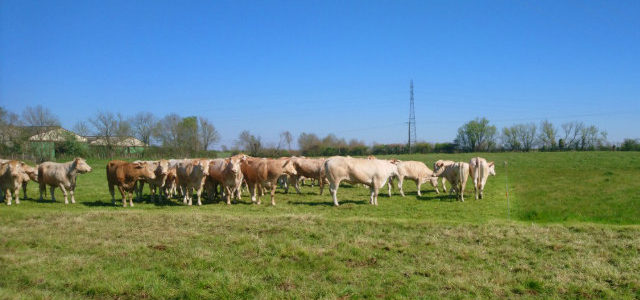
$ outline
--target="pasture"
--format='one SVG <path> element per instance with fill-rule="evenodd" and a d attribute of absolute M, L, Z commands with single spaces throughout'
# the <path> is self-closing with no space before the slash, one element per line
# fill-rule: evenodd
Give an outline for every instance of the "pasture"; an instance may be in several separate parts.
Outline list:
<path fill-rule="evenodd" d="M 107 161 L 88 161 L 95 171 L 79 176 L 75 205 L 64 205 L 58 189 L 55 202 L 37 200 L 37 184 L 29 183 L 29 197 L 18 205 L 0 206 L 0 298 L 203 298 L 477 298 L 549 297 L 570 298 L 640 298 L 640 154 L 618 152 L 565 152 L 560 153 L 484 153 L 478 155 L 496 162 L 497 176 L 489 178 L 483 200 L 474 200 L 472 184 L 468 183 L 463 204 L 450 195 L 436 195 L 430 184 L 422 184 L 423 195 L 417 198 L 414 182 L 406 180 L 404 199 L 395 188 L 393 197 L 386 197 L 386 187 L 381 190 L 378 207 L 368 205 L 368 188 L 343 184 L 338 192 L 341 207 L 333 207 L 327 187 L 323 196 L 318 195 L 318 188 L 302 187 L 303 194 L 284 194 L 278 189 L 275 208 L 264 197 L 262 206 L 252 205 L 247 194 L 229 207 L 221 201 L 187 208 L 179 199 L 155 204 L 147 198 L 132 208 L 122 208 L 119 194 L 113 207 L 107 188 L 104 167 Z M 477 154 L 401 155 L 398 159 L 424 161 L 430 168 L 436 159 L 468 160 Z M 509 207 L 506 198 L 504 161 L 508 161 Z"/>

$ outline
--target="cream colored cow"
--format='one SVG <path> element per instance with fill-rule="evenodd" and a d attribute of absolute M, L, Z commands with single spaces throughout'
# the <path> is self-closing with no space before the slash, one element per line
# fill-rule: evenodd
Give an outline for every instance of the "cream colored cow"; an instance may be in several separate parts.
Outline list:
<path fill-rule="evenodd" d="M 404 179 L 409 179 L 415 181 L 417 188 L 417 195 L 421 197 L 421 184 L 426 183 L 428 180 L 436 190 L 437 194 L 439 192 L 437 188 L 437 178 L 433 177 L 434 172 L 423 163 L 418 161 L 408 161 L 392 160 L 392 163 L 396 164 L 398 169 L 398 184 L 397 186 L 403 198 L 405 195 L 403 189 L 403 185 Z M 391 191 L 394 177 L 390 177 L 388 185 L 388 191 L 390 197 L 391 195 Z"/>
<path fill-rule="evenodd" d="M 450 192 L 456 192 L 457 197 L 460 201 L 464 202 L 464 192 L 469 174 L 469 164 L 464 162 L 454 162 L 453 164 L 449 164 L 439 168 L 439 169 L 435 174 L 434 172 L 434 177 L 440 177 L 444 178 L 451 183 L 452 187 Z"/>
<path fill-rule="evenodd" d="M 454 163 L 454 161 L 448 160 L 439 160 L 434 163 L 434 172 L 438 172 L 439 169 L 443 167 Z M 443 190 L 446 194 L 447 191 L 446 184 L 446 178 L 443 177 L 441 181 Z M 439 190 L 438 192 L 437 187 L 436 185 L 436 190 L 439 194 Z"/>
<path fill-rule="evenodd" d="M 330 185 L 330 190 L 335 207 L 339 205 L 337 198 L 337 191 L 341 181 L 346 181 L 350 183 L 360 183 L 370 187 L 370 204 L 374 205 L 378 205 L 377 199 L 379 188 L 383 186 L 391 176 L 398 176 L 398 169 L 396 165 L 387 160 L 381 160 L 373 158 L 365 159 L 339 156 L 335 156 L 326 160 L 324 164 L 325 172 Z"/>
<path fill-rule="evenodd" d="M 469 166 L 470 168 L 470 173 L 474 186 L 475 195 L 475 199 L 483 199 L 483 190 L 489 175 L 495 176 L 495 166 L 494 162 L 487 162 L 486 159 L 479 157 L 475 157 L 470 160 Z"/>

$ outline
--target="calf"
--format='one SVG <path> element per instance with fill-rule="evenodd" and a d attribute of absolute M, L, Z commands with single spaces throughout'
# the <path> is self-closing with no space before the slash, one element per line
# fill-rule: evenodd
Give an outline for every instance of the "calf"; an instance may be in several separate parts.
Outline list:
<path fill-rule="evenodd" d="M 132 193 L 135 189 L 135 185 L 138 180 L 155 179 L 155 174 L 151 166 L 146 162 L 139 162 L 135 163 L 118 160 L 113 160 L 107 163 L 106 171 L 109 190 L 112 200 L 112 202 L 115 206 L 115 197 L 114 186 L 117 186 L 122 196 L 123 207 L 126 207 L 127 203 L 127 197 L 128 195 L 130 207 L 133 207 L 133 197 Z"/>
<path fill-rule="evenodd" d="M 437 173 L 439 169 L 443 167 L 454 163 L 454 161 L 448 160 L 439 160 L 434 163 L 434 167 L 433 171 Z M 441 179 L 442 184 L 442 188 L 445 193 L 447 192 L 446 185 L 446 178 L 442 177 L 442 181 Z M 437 181 L 436 183 L 436 192 L 437 190 Z"/>
<path fill-rule="evenodd" d="M 469 174 L 469 164 L 464 162 L 454 162 L 453 164 L 449 164 L 439 168 L 437 172 L 434 173 L 434 178 L 441 177 L 446 178 L 446 180 L 450 182 L 452 186 L 450 192 L 456 191 L 457 197 L 460 201 L 464 202 L 464 191 Z"/>
<path fill-rule="evenodd" d="M 168 169 L 166 180 L 165 179 L 165 184 L 162 189 L 163 189 L 163 193 L 169 198 L 174 196 L 177 195 L 177 189 L 178 185 L 177 176 L 177 169 L 175 167 Z"/>
<path fill-rule="evenodd" d="M 296 170 L 292 166 L 290 158 L 286 158 L 272 159 L 247 157 L 241 164 L 241 170 L 248 187 L 251 197 L 252 203 L 261 204 L 260 197 L 255 195 L 258 188 L 262 189 L 265 185 L 270 188 L 271 204 L 275 206 L 275 191 L 278 179 L 282 174 L 296 175 Z"/>
<path fill-rule="evenodd" d="M 209 166 L 209 169 L 207 181 L 210 185 L 207 193 L 213 196 L 219 183 L 222 188 L 223 196 L 225 199 L 227 204 L 231 204 L 231 196 L 234 195 L 238 198 L 240 198 L 240 191 L 243 180 L 243 176 L 241 168 L 241 163 L 247 158 L 246 155 L 236 156 L 224 159 L 214 159 Z"/>
<path fill-rule="evenodd" d="M 23 168 L 25 172 L 24 176 L 23 174 L 22 187 L 24 195 L 23 199 L 27 199 L 27 189 L 28 181 L 32 180 L 30 181 L 38 182 L 38 170 L 36 165 L 36 167 L 32 167 L 27 165 L 23 163 Z"/>
<path fill-rule="evenodd" d="M 159 198 L 162 198 L 163 194 L 166 198 L 166 195 L 163 188 L 166 182 L 167 177 L 169 170 L 169 164 L 167 160 L 160 160 L 156 161 L 146 161 L 151 167 L 151 168 L 156 175 L 154 179 L 145 179 L 141 180 L 137 183 L 136 192 L 138 199 L 142 198 L 144 184 L 146 181 L 149 185 L 152 200 L 156 200 L 156 190 L 157 190 Z M 141 161 L 133 161 L 136 162 L 143 162 Z"/>
<path fill-rule="evenodd" d="M 397 166 L 389 161 L 372 158 L 365 159 L 348 157 L 335 156 L 326 160 L 324 164 L 325 173 L 330 185 L 330 190 L 335 207 L 339 205 L 337 198 L 337 192 L 340 182 L 344 180 L 351 183 L 360 183 L 370 187 L 370 204 L 374 205 L 378 205 L 377 199 L 379 187 L 382 187 L 391 176 L 398 176 L 398 170 Z"/>
<path fill-rule="evenodd" d="M 195 190 L 197 195 L 198 205 L 202 205 L 201 196 L 209 168 L 210 160 L 206 159 L 192 159 L 182 161 L 177 164 L 177 176 L 179 184 L 184 194 L 183 203 L 185 204 L 192 205 L 192 190 Z"/>
<path fill-rule="evenodd" d="M 92 171 L 92 169 L 83 158 L 75 158 L 74 160 L 66 163 L 44 162 L 38 165 L 38 179 L 40 195 L 40 200 L 43 201 L 43 194 L 46 190 L 46 186 L 49 184 L 52 201 L 55 201 L 55 197 L 54 192 L 56 187 L 60 188 L 64 196 L 65 204 L 68 204 L 67 191 L 69 191 L 71 198 L 71 202 L 75 204 L 75 199 L 74 195 L 75 191 L 77 175 L 87 173 Z"/>
<path fill-rule="evenodd" d="M 487 179 L 489 175 L 495 176 L 495 166 L 494 162 L 487 162 L 486 159 L 480 157 L 476 157 L 471 159 L 469 164 L 471 177 L 474 185 L 475 197 L 476 200 L 483 198 L 483 192 Z"/>
<path fill-rule="evenodd" d="M 6 199 L 7 206 L 12 204 L 12 194 L 15 199 L 16 204 L 20 204 L 19 197 L 19 190 L 22 184 L 23 179 L 26 174 L 23 168 L 24 163 L 14 160 L 6 160 L 0 164 L 0 189 L 4 192 L 4 196 Z"/>
<path fill-rule="evenodd" d="M 403 189 L 403 182 L 405 178 L 413 180 L 416 184 L 417 188 L 417 195 L 421 197 L 421 184 L 429 181 L 436 191 L 436 193 L 439 193 L 437 186 L 437 178 L 433 178 L 433 171 L 427 167 L 424 163 L 417 161 L 406 161 L 392 160 L 392 163 L 396 164 L 398 169 L 398 188 L 403 198 L 405 195 Z M 391 197 L 391 186 L 393 182 L 393 177 L 389 179 L 388 191 L 389 189 L 389 194 Z"/>

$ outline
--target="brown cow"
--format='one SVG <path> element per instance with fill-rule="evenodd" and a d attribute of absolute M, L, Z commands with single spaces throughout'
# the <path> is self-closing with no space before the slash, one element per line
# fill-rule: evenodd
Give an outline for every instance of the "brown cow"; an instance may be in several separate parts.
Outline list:
<path fill-rule="evenodd" d="M 8 205 L 12 205 L 12 194 L 15 199 L 16 204 L 20 204 L 19 197 L 19 190 L 22 184 L 23 179 L 26 174 L 21 165 L 25 164 L 15 160 L 11 160 L 0 163 L 0 189 L 4 192 L 4 196 L 6 199 Z"/>
<path fill-rule="evenodd" d="M 231 196 L 235 195 L 239 200 L 240 196 L 240 191 L 243 180 L 243 175 L 241 169 L 241 162 L 247 159 L 246 155 L 235 156 L 224 159 L 216 159 L 212 161 L 209 167 L 209 172 L 207 177 L 208 193 L 209 197 L 213 198 L 219 183 L 222 187 L 222 191 L 227 204 L 231 204 Z"/>
<path fill-rule="evenodd" d="M 92 168 L 88 165 L 84 159 L 78 157 L 72 161 L 64 163 L 44 162 L 38 165 L 38 179 L 40 194 L 40 200 L 43 201 L 43 194 L 46 189 L 46 185 L 50 186 L 52 201 L 55 201 L 55 197 L 54 192 L 56 187 L 60 187 L 65 199 L 65 204 L 68 204 L 67 195 L 67 191 L 69 191 L 71 198 L 71 202 L 75 204 L 74 192 L 75 194 L 76 181 L 77 175 L 87 173 L 92 171 Z"/>
<path fill-rule="evenodd" d="M 126 207 L 127 199 L 128 195 L 130 206 L 133 207 L 133 193 L 136 181 L 146 179 L 155 179 L 155 174 L 150 164 L 146 162 L 132 163 L 119 160 L 113 160 L 107 163 L 106 170 L 109 191 L 112 198 L 112 202 L 115 206 L 115 197 L 114 186 L 117 186 L 122 196 L 123 207 Z"/>
<path fill-rule="evenodd" d="M 277 185 L 277 181 L 280 176 L 284 174 L 296 175 L 296 169 L 292 166 L 290 158 L 269 159 L 265 158 L 261 158 L 247 157 L 241 164 L 241 169 L 248 186 L 251 197 L 253 203 L 261 204 L 260 197 L 256 195 L 256 191 L 259 187 L 261 190 L 263 186 L 267 186 L 270 188 L 271 204 L 275 206 L 275 190 Z"/>

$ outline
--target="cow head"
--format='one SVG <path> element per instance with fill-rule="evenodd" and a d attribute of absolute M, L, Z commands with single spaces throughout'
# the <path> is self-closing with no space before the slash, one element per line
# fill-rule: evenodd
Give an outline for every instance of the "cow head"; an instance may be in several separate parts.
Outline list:
<path fill-rule="evenodd" d="M 493 176 L 496 176 L 495 167 L 495 163 L 493 162 L 489 162 L 488 164 L 489 170 L 489 174 Z"/>
<path fill-rule="evenodd" d="M 21 167 L 28 177 L 29 178 L 25 180 L 30 180 L 37 181 L 38 171 L 38 169 L 30 166 L 23 162 L 21 162 Z"/>
<path fill-rule="evenodd" d="M 73 160 L 73 164 L 77 172 L 82 174 L 87 173 L 92 171 L 92 168 L 87 164 L 85 159 L 78 157 L 77 157 Z"/>
<path fill-rule="evenodd" d="M 193 167 L 193 172 L 197 173 L 198 174 L 206 175 L 208 172 L 211 161 L 210 160 L 200 159 L 195 159 L 192 161 Z"/>
<path fill-rule="evenodd" d="M 378 159 L 376 157 L 372 155 L 368 155 L 367 158 L 369 160 L 373 160 Z"/>
<path fill-rule="evenodd" d="M 394 158 L 394 159 L 389 160 L 392 164 L 396 164 L 396 165 L 400 162 L 402 161 L 399 160 Z"/>
<path fill-rule="evenodd" d="M 444 162 L 439 160 L 434 163 L 434 172 L 437 172 L 440 168 L 444 166 Z"/>
<path fill-rule="evenodd" d="M 167 160 L 161 159 L 155 163 L 156 167 L 155 171 L 156 173 L 156 175 L 161 176 L 167 175 L 169 171 L 169 163 Z"/>
<path fill-rule="evenodd" d="M 155 179 L 156 175 L 154 171 L 154 164 L 147 162 L 134 162 L 133 165 L 134 169 L 140 171 L 140 176 L 144 178 L 151 179 Z"/>
<path fill-rule="evenodd" d="M 228 170 L 235 176 L 241 173 L 241 162 L 245 160 L 246 160 L 246 156 L 243 155 L 243 157 L 230 157 L 225 160 L 226 164 L 226 169 Z"/>
<path fill-rule="evenodd" d="M 282 165 L 284 173 L 288 175 L 297 175 L 297 172 L 295 167 L 292 161 L 292 159 L 286 159 Z"/>

